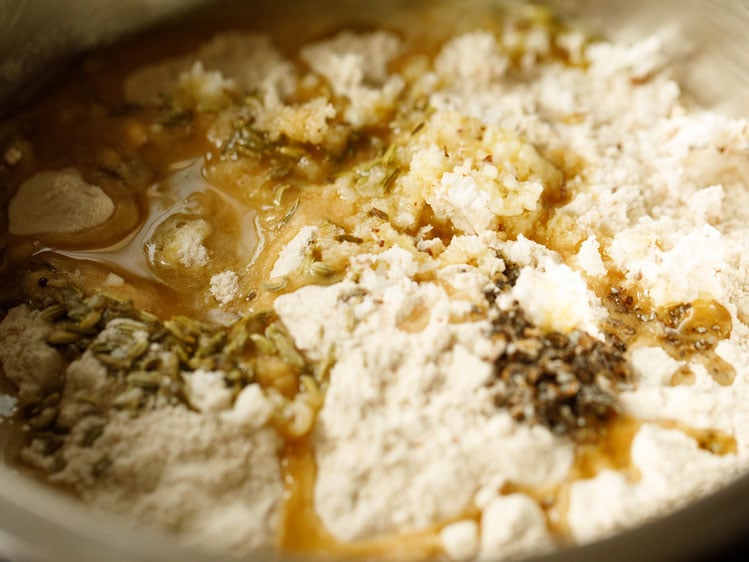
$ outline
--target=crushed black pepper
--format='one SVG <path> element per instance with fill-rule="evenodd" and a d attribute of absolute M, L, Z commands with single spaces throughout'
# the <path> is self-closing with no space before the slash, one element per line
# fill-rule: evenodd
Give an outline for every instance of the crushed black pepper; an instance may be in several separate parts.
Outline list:
<path fill-rule="evenodd" d="M 504 270 L 492 279 L 492 284 L 485 288 L 484 295 L 488 302 L 493 304 L 500 293 L 511 288 L 515 285 L 520 273 L 520 267 L 513 262 L 508 260 L 499 254 L 498 257 L 502 258 L 505 266 Z"/>
<path fill-rule="evenodd" d="M 624 355 L 627 346 L 615 336 L 604 342 L 576 329 L 568 334 L 558 332 L 544 332 L 530 323 L 518 307 L 514 306 L 509 310 L 498 312 L 492 323 L 493 336 L 505 341 L 505 349 L 494 362 L 495 386 L 497 390 L 494 400 L 496 407 L 507 409 L 515 420 L 546 426 L 555 433 L 568 435 L 579 442 L 592 441 L 619 413 L 615 392 L 631 381 L 632 376 Z"/>

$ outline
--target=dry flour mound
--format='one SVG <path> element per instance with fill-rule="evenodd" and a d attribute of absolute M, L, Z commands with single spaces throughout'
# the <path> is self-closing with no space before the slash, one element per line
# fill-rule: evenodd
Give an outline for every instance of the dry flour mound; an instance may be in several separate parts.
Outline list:
<path fill-rule="evenodd" d="M 202 547 L 214 545 L 240 554 L 273 545 L 284 494 L 279 456 L 283 442 L 276 430 L 267 426 L 273 408 L 256 385 L 247 386 L 232 404 L 222 379 L 218 386 L 199 382 L 209 374 L 199 370 L 191 375 L 190 397 L 200 412 L 159 400 L 141 412 L 133 408 L 144 396 L 138 387 L 123 390 L 90 351 L 66 367 L 60 354 L 45 341 L 54 335 L 53 326 L 37 312 L 22 306 L 10 310 L 0 325 L 0 361 L 6 377 L 19 388 L 18 401 L 20 408 L 39 408 L 39 397 L 57 393 L 57 402 L 39 415 L 54 411 L 56 426 L 71 428 L 67 437 L 42 432 L 21 452 L 22 460 L 48 474 L 49 482 L 71 489 L 95 509 L 123 515 L 132 525 L 149 525 L 182 535 L 189 542 Z M 126 346 L 138 342 L 139 334 L 132 331 Z M 125 323 L 114 319 L 110 326 Z"/>
<path fill-rule="evenodd" d="M 133 417 L 130 412 L 112 412 L 107 420 L 88 420 L 76 426 L 72 437 L 79 445 L 66 447 L 64 457 L 67 461 L 64 469 L 51 475 L 50 482 L 71 486 L 94 508 L 123 515 L 142 526 L 149 525 L 180 534 L 190 543 L 199 546 L 223 544 L 225 549 L 239 553 L 273 545 L 283 496 L 279 459 L 280 439 L 272 428 L 257 429 L 248 423 L 192 411 L 179 406 L 161 408 Z M 40 460 L 34 453 L 33 441 L 24 459 L 33 464 Z M 97 429 L 102 434 L 91 444 L 91 436 Z"/>

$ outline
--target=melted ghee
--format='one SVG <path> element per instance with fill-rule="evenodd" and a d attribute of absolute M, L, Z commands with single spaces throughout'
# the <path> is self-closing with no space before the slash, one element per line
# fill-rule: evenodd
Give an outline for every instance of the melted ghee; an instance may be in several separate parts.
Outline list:
<path fill-rule="evenodd" d="M 572 486 L 578 481 L 592 479 L 605 470 L 620 472 L 632 483 L 636 482 L 642 477 L 631 456 L 631 449 L 634 438 L 644 422 L 628 416 L 620 416 L 613 421 L 598 442 L 578 445 L 569 475 L 564 481 L 553 485 L 537 487 L 511 482 L 505 484 L 500 490 L 501 494 L 523 493 L 535 500 L 544 513 L 549 531 L 559 541 L 563 543 L 570 540 L 570 531 L 567 519 Z M 697 429 L 684 424 L 668 420 L 656 420 L 649 422 L 664 428 L 677 430 L 694 440 L 699 448 L 716 455 L 737 454 L 737 444 L 734 437 L 722 431 L 714 429 Z"/>
<path fill-rule="evenodd" d="M 286 493 L 278 542 L 281 549 L 289 553 L 302 554 L 315 558 L 349 560 L 353 558 L 366 560 L 377 559 L 427 560 L 442 554 L 442 549 L 439 532 L 449 521 L 418 532 L 404 533 L 364 541 L 344 542 L 337 539 L 325 528 L 314 508 L 314 489 L 316 470 L 313 451 L 307 438 L 299 441 L 288 443 L 284 451 L 282 465 L 286 489 Z"/>
<path fill-rule="evenodd" d="M 608 316 L 604 326 L 604 331 L 619 338 L 631 347 L 654 346 L 660 347 L 676 360 L 700 363 L 718 384 L 729 386 L 737 375 L 734 367 L 718 355 L 715 350 L 720 341 L 730 338 L 732 331 L 732 319 L 727 309 L 715 300 L 700 297 L 692 302 L 657 308 L 651 305 L 649 298 L 637 289 L 623 290 L 623 276 L 612 273 L 605 281 L 596 287 L 596 291 L 608 310 Z M 688 384 L 692 377 L 684 369 L 672 376 L 672 384 Z"/>

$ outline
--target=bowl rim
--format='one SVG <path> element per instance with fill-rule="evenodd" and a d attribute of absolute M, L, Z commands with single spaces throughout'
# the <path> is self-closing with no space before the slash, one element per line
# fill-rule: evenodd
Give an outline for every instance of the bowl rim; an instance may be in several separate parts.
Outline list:
<path fill-rule="evenodd" d="M 0 532 L 11 541 L 11 549 L 17 547 L 21 556 L 28 555 L 44 560 L 87 562 L 172 562 L 177 559 L 186 562 L 228 562 L 232 559 L 185 546 L 169 535 L 146 530 L 132 529 L 115 515 L 93 513 L 75 500 L 12 469 L 0 464 Z M 531 559 L 540 562 L 576 562 L 593 561 L 628 562 L 635 559 L 641 562 L 660 562 L 693 559 L 734 541 L 749 529 L 749 474 L 743 474 L 730 483 L 675 510 L 591 543 L 566 547 Z M 303 560 L 299 557 L 262 550 L 251 556 L 255 560 Z M 749 3 L 737 5 L 749 14 Z M 0 0 L 0 11 L 8 7 Z M 554 5 L 552 0 L 543 3 Z"/>

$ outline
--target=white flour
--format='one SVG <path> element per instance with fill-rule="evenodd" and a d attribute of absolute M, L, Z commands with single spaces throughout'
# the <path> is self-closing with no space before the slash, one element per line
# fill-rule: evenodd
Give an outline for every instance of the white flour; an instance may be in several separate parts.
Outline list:
<path fill-rule="evenodd" d="M 409 49 L 406 41 L 389 32 L 345 33 L 301 48 L 299 64 L 287 59 L 263 36 L 230 33 L 207 42 L 193 54 L 141 69 L 129 77 L 124 88 L 129 101 L 153 104 L 162 90 L 175 91 L 190 108 L 223 108 L 235 92 L 254 93 L 248 105 L 258 128 L 272 141 L 287 138 L 328 147 L 337 127 L 373 125 L 391 117 L 403 96 L 424 94 L 417 125 L 406 121 L 387 156 L 328 181 L 339 199 L 368 210 L 345 237 L 347 269 L 339 280 L 305 286 L 277 297 L 272 306 L 312 368 L 330 366 L 329 381 L 310 437 L 317 466 L 313 507 L 327 530 L 342 542 L 369 539 L 448 524 L 438 532 L 447 555 L 454 560 L 509 558 L 552 549 L 558 542 L 533 491 L 568 485 L 569 507 L 563 516 L 575 541 L 590 541 L 662 513 L 728 482 L 749 464 L 749 327 L 742 323 L 749 313 L 747 240 L 749 233 L 749 123 L 684 107 L 657 35 L 635 45 L 587 44 L 581 35 L 568 31 L 556 39 L 567 48 L 569 65 L 549 58 L 552 38 L 546 29 L 508 29 L 500 37 L 481 30 L 448 40 L 433 60 L 396 73 L 389 64 Z M 282 440 L 271 424 L 279 415 L 294 418 L 302 435 L 312 422 L 312 407 L 251 383 L 235 397 L 220 370 L 198 369 L 184 374 L 189 408 L 164 402 L 136 416 L 119 407 L 140 391 L 114 392 L 99 364 L 87 353 L 67 367 L 60 414 L 72 428 L 72 441 L 64 446 L 65 468 L 54 472 L 42 441 L 33 441 L 23 454 L 26 461 L 50 472 L 50 481 L 71 486 L 91 505 L 180 533 L 191 543 L 238 552 L 274 543 L 283 496 L 280 460 Z M 643 344 L 626 352 L 635 380 L 617 396 L 623 413 L 643 422 L 631 444 L 631 461 L 640 478 L 612 468 L 574 481 L 577 444 L 570 437 L 515 419 L 497 404 L 495 361 L 515 344 L 493 336 L 492 318 L 518 306 L 539 329 L 570 335 L 581 329 L 602 341 L 609 312 L 596 290 L 616 273 L 623 288 L 638 290 L 657 308 L 711 299 L 730 312 L 732 332 L 714 351 L 737 371 L 730 387 L 717 383 L 697 357 L 672 358 L 663 348 Z M 52 328 L 34 312 L 19 306 L 0 323 L 0 356 L 6 376 L 18 387 L 21 406 L 62 387 L 63 358 L 44 342 Z M 300 226 L 272 262 L 271 281 L 296 279 L 307 262 L 327 247 L 332 221 Z M 208 224 L 199 218 L 179 225 L 161 247 L 166 262 L 192 269 L 208 267 Z M 243 271 L 213 271 L 207 291 L 224 310 L 237 308 Z M 701 448 L 683 427 L 720 431 L 736 439 L 736 451 L 723 455 Z M 564 188 L 568 196 L 549 221 L 550 238 L 531 240 L 544 212 L 544 195 Z M 297 103 L 286 103 L 296 88 L 320 85 L 327 94 Z M 92 416 L 86 406 L 92 394 L 106 397 L 110 412 Z M 674 372 L 689 367 L 694 383 L 671 385 Z M 212 143 L 221 144 L 221 125 L 208 132 Z M 495 288 L 504 271 L 508 276 L 506 291 Z M 95 425 L 102 436 L 84 444 Z M 389 177 L 387 165 L 396 162 L 399 172 Z M 434 224 L 420 225 L 427 212 Z"/>
<path fill-rule="evenodd" d="M 357 286 L 347 282 L 327 288 L 309 287 L 276 299 L 276 308 L 302 350 L 314 357 L 334 353 L 335 361 L 324 406 L 318 418 L 314 438 L 319 473 L 315 493 L 316 509 L 329 529 L 340 538 L 348 540 L 401 530 L 416 530 L 434 522 L 461 514 L 470 507 L 474 494 L 484 486 L 500 487 L 507 480 L 535 485 L 558 481 L 570 467 L 572 447 L 541 428 L 517 426 L 507 415 L 494 411 L 491 390 L 486 386 L 492 370 L 489 361 L 495 352 L 480 335 L 489 328 L 484 322 L 449 323 L 452 310 L 461 310 L 463 302 L 448 299 L 444 289 L 432 284 L 416 284 L 407 277 L 417 271 L 407 252 L 391 249 L 379 255 L 371 265 L 363 259 L 361 277 Z M 409 334 L 398 327 L 417 305 L 430 309 L 428 324 L 419 332 Z M 467 266 L 461 276 L 481 275 Z M 351 319 L 353 326 L 342 325 L 339 319 Z M 335 350 L 326 347 L 326 342 L 335 343 Z"/>
<path fill-rule="evenodd" d="M 588 70 L 552 65 L 532 65 L 519 75 L 506 76 L 500 48 L 489 34 L 470 34 L 449 42 L 436 61 L 444 87 L 430 97 L 434 106 L 478 117 L 485 123 L 515 130 L 542 149 L 578 155 L 584 162 L 583 172 L 571 180 L 572 199 L 559 214 L 584 241 L 577 256 L 562 257 L 525 241 L 507 245 L 501 250 L 514 261 L 525 265 L 512 294 L 537 324 L 566 332 L 578 326 L 597 334 L 597 324 L 606 314 L 584 281 L 602 277 L 611 265 L 618 267 L 660 306 L 710 296 L 731 310 L 735 329 L 730 340 L 719 344 L 718 353 L 736 367 L 738 374 L 731 388 L 718 385 L 699 365 L 691 365 L 698 379 L 694 385 L 670 387 L 666 380 L 649 380 L 664 359 L 639 355 L 637 387 L 621 396 L 626 410 L 644 420 L 675 419 L 693 427 L 720 429 L 737 438 L 738 454 L 721 457 L 698 449 L 694 441 L 679 431 L 644 425 L 633 441 L 632 458 L 643 477 L 634 484 L 612 470 L 572 485 L 568 522 L 575 538 L 587 541 L 680 504 L 725 482 L 747 465 L 749 437 L 747 422 L 747 330 L 735 314 L 745 306 L 742 205 L 721 206 L 725 192 L 745 189 L 749 166 L 749 129 L 746 123 L 701 113 L 688 114 L 678 103 L 678 88 L 657 66 L 658 37 L 631 48 L 601 44 L 587 49 L 593 65 Z M 483 381 L 493 352 L 481 347 L 481 324 L 444 324 L 449 301 L 438 287 L 408 280 L 416 273 L 410 263 L 389 251 L 379 255 L 372 271 L 363 272 L 356 287 L 346 283 L 327 288 L 306 288 L 276 300 L 276 307 L 300 346 L 313 358 L 331 351 L 336 358 L 325 403 L 314 434 L 317 462 L 316 509 L 329 529 L 340 538 L 349 539 L 420 527 L 461 513 L 485 486 L 498 490 L 506 480 L 524 483 L 557 481 L 569 469 L 569 448 L 538 427 L 533 433 L 488 408 Z M 532 500 L 521 494 L 510 508 L 510 496 L 492 501 L 483 510 L 480 549 L 468 524 L 443 531 L 446 548 L 455 558 L 511 556 L 551 545 L 544 518 Z M 431 311 L 429 322 L 419 334 L 403 333 L 397 325 L 415 303 L 426 302 Z M 443 212 L 461 230 L 491 226 L 493 218 Z M 428 201 L 437 214 L 443 205 L 454 205 L 450 187 Z M 440 173 L 434 181 L 455 185 L 450 171 Z M 465 203 L 485 213 L 478 193 Z M 497 65 L 475 65 L 477 51 Z M 663 378 L 669 378 L 678 364 L 666 367 Z M 470 267 L 465 275 L 482 276 Z"/>
<path fill-rule="evenodd" d="M 126 412 L 114 413 L 95 447 L 68 450 L 71 461 L 63 471 L 52 476 L 51 481 L 72 486 L 95 508 L 124 515 L 184 535 L 192 545 L 205 545 L 223 543 L 227 549 L 238 552 L 272 544 L 283 492 L 278 463 L 280 440 L 271 429 L 260 429 L 210 414 L 191 412 L 183 408 L 165 407 L 133 418 Z M 90 468 L 100 462 L 105 453 L 113 460 L 102 478 L 92 478 Z"/>

